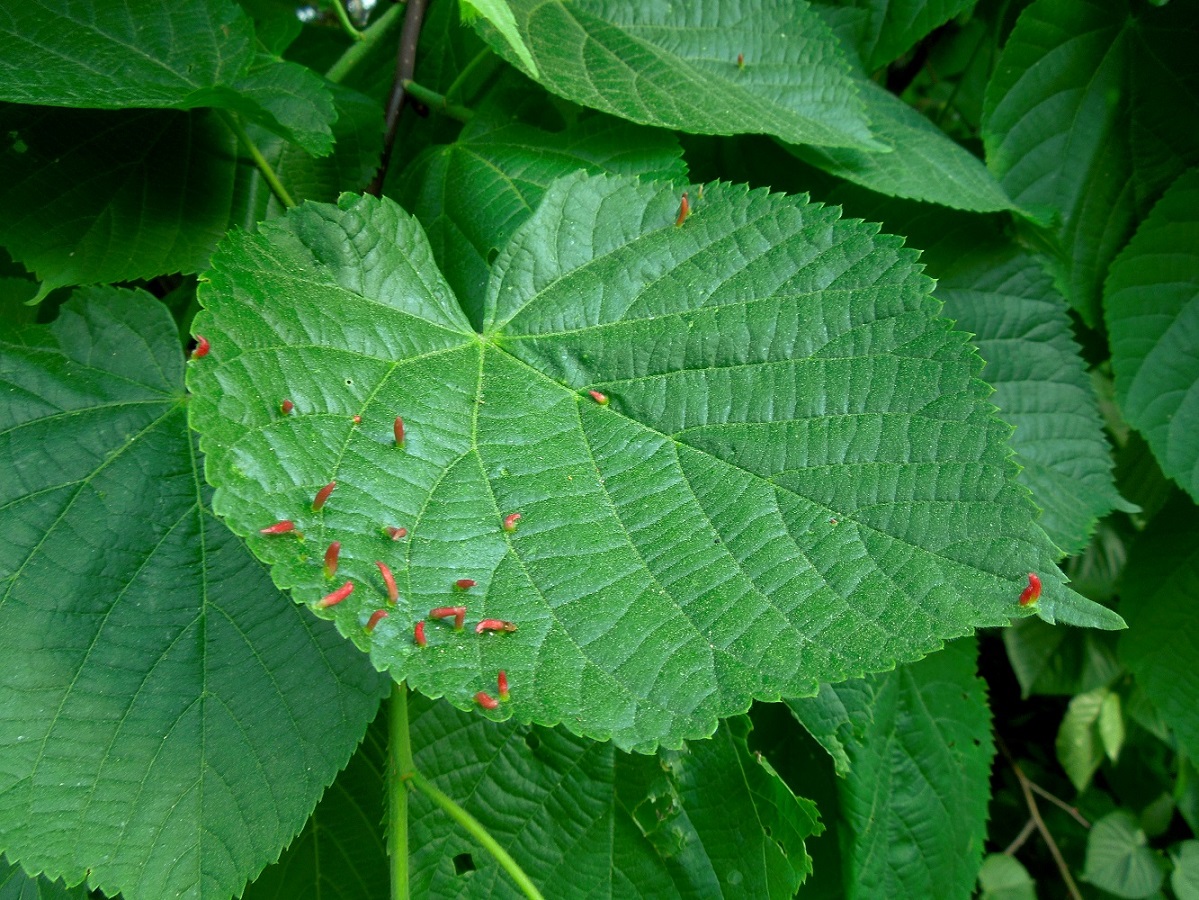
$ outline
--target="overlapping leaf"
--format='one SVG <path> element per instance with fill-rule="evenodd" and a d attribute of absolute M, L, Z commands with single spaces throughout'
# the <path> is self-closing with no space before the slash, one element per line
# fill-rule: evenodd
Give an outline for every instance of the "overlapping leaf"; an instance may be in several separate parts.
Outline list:
<path fill-rule="evenodd" d="M 556 133 L 521 123 L 501 123 L 481 116 L 466 127 L 455 143 L 432 148 L 406 169 L 396 199 L 420 221 L 430 241 L 434 257 L 474 326 L 481 326 L 491 258 L 535 208 L 552 180 L 580 170 L 593 174 L 609 173 L 684 180 L 685 170 L 677 141 L 666 132 L 639 127 L 615 118 L 592 115 Z"/>
<path fill-rule="evenodd" d="M 1012 209 L 1014 205 L 996 179 L 982 162 L 925 117 L 884 88 L 865 78 L 856 80 L 876 137 L 890 152 L 809 146 L 788 146 L 789 151 L 809 163 L 856 184 L 887 195 L 924 201 L 976 212 Z"/>
<path fill-rule="evenodd" d="M 807 4 L 777 4 L 759 0 L 713 3 L 633 4 L 612 0 L 516 0 L 510 3 L 519 30 L 539 69 L 537 79 L 549 90 L 575 102 L 641 123 L 706 134 L 768 133 L 789 142 L 887 150 L 874 141 L 846 59 L 833 33 Z M 495 51 L 519 67 L 522 63 L 505 38 L 492 28 L 480 29 Z"/>
<path fill-rule="evenodd" d="M 176 326 L 162 306 L 145 294 L 107 288 L 87 290 L 65 307 L 55 324 L 8 331 L 0 345 L 0 379 L 11 402 L 1 406 L 3 495 L 0 499 L 0 568 L 7 574 L 0 600 L 0 657 L 13 662 L 0 670 L 0 849 L 27 868 L 136 900 L 170 896 L 229 897 L 276 855 L 302 825 L 328 782 L 349 756 L 376 706 L 382 681 L 350 646 L 281 596 L 241 543 L 207 511 L 182 388 L 183 361 Z"/>
<path fill-rule="evenodd" d="M 1104 306 L 1112 347 L 1112 364 L 1118 400 L 1128 423 L 1142 432 L 1164 473 L 1177 481 L 1193 498 L 1199 499 L 1199 356 L 1195 353 L 1199 321 L 1199 170 L 1193 170 L 1173 184 L 1114 263 L 1105 288 Z"/>
<path fill-rule="evenodd" d="M 1120 641 L 1119 654 L 1169 726 L 1190 758 L 1199 758 L 1199 725 L 1194 712 L 1194 699 L 1199 693 L 1199 520 L 1192 505 L 1176 501 L 1163 510 L 1134 547 L 1122 584 L 1122 609 L 1127 609 L 1130 631 Z"/>
<path fill-rule="evenodd" d="M 236 140 L 212 113 L 157 110 L 98 111 L 0 105 L 0 131 L 6 138 L 0 152 L 6 176 L 0 181 L 0 244 L 42 280 L 41 295 L 63 285 L 131 280 L 178 272 L 190 273 L 206 266 L 209 254 L 226 229 L 235 203 Z"/>
<path fill-rule="evenodd" d="M 166 4 L 147 0 L 45 0 L 8 6 L 0 15 L 0 100 L 31 104 L 102 109 L 151 108 L 191 109 L 210 105 L 236 109 L 317 155 L 331 150 L 332 103 L 319 76 L 301 66 L 256 54 L 254 29 L 249 17 L 231 0 L 175 0 Z"/>
<path fill-rule="evenodd" d="M 739 716 L 724 723 L 713 738 L 650 757 L 621 753 L 610 744 L 597 744 L 571 736 L 562 729 L 499 725 L 463 714 L 445 704 L 414 698 L 412 731 L 416 765 L 485 825 L 547 895 L 561 898 L 618 897 L 648 899 L 734 895 L 761 898 L 791 898 L 810 867 L 803 841 L 820 830 L 812 803 L 794 796 L 768 765 L 748 750 L 749 720 Z M 520 896 L 506 875 L 465 833 L 446 829 L 446 815 L 417 793 L 411 797 L 414 896 Z"/>
<path fill-rule="evenodd" d="M 865 70 L 871 73 L 898 58 L 936 28 L 974 5 L 974 0 L 861 0 L 852 4 L 816 2 L 814 6 L 844 41 L 855 49 Z"/>
<path fill-rule="evenodd" d="M 0 856 L 0 900 L 88 900 L 90 894 L 84 886 L 66 888 L 61 881 L 52 881 L 42 876 L 32 877 L 25 874 L 20 867 L 9 863 Z"/>
<path fill-rule="evenodd" d="M 212 354 L 191 367 L 193 424 L 203 433 L 218 509 L 304 604 L 330 592 L 320 561 L 331 540 L 342 544 L 337 584 L 353 582 L 353 596 L 327 613 L 381 665 L 419 690 L 466 707 L 505 668 L 518 686 L 507 709 L 520 718 L 644 748 L 703 735 L 755 697 L 799 696 L 829 682 L 912 659 L 977 625 L 1007 623 L 1029 570 L 1043 573 L 1045 609 L 1112 625 L 1119 620 L 1066 590 L 1008 457 L 1005 426 L 993 416 L 971 347 L 939 319 L 911 253 L 861 223 L 840 222 L 834 209 L 713 184 L 689 220 L 677 228 L 678 188 L 612 177 L 559 181 L 498 257 L 488 293 L 486 332 L 476 335 L 436 270 L 420 227 L 389 201 L 345 198 L 337 208 L 308 204 L 256 236 L 239 236 L 217 254 L 196 327 L 213 341 Z M 430 609 L 462 602 L 470 617 L 513 621 L 518 632 L 479 635 L 430 622 L 430 647 L 415 647 L 412 625 Z M 376 561 L 396 572 L 401 600 L 370 636 L 363 625 L 387 603 Z M 257 533 L 282 518 L 295 521 L 305 540 Z M 335 499 L 314 514 L 313 495 L 336 480 Z M 408 425 L 404 448 L 391 437 L 396 415 Z M 380 530 L 406 527 L 408 540 L 391 542 Z M 500 527 L 513 512 L 523 517 L 514 533 Z M 478 583 L 468 593 L 453 590 L 460 578 Z M 283 397 L 294 402 L 294 415 L 279 414 Z"/>
<path fill-rule="evenodd" d="M 832 752 L 844 781 L 837 781 L 849 836 L 841 842 L 848 861 L 846 883 L 850 897 L 968 896 L 976 878 L 985 839 L 988 796 L 987 777 L 994 752 L 990 735 L 990 716 L 983 682 L 974 674 L 978 647 L 974 641 L 958 641 L 931 657 L 891 673 L 823 688 L 817 698 L 787 701 L 801 722 Z"/>

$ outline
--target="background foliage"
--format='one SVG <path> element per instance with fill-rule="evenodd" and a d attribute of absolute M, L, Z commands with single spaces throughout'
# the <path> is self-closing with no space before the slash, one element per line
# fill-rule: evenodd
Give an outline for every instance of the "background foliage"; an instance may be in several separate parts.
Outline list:
<path fill-rule="evenodd" d="M 518 896 L 510 871 L 448 816 L 443 791 L 550 896 L 1199 896 L 1199 716 L 1199 353 L 1199 8 L 1121 0 L 619 3 L 612 0 L 438 0 L 370 10 L 269 0 L 51 1 L 0 10 L 0 526 L 0 897 Z M 412 627 L 432 607 L 465 603 L 471 628 L 428 620 L 428 648 L 415 646 Z M 501 668 L 512 681 L 512 700 L 480 710 Z M 1018 604 L 1031 570 L 1045 583 L 1037 603 Z M 515 632 L 475 634 L 480 618 L 512 620 Z M 315 604 L 345 581 L 354 593 L 328 610 Z M 393 122 L 397 46 L 406 100 Z M 394 852 L 401 821 L 412 851 Z"/>

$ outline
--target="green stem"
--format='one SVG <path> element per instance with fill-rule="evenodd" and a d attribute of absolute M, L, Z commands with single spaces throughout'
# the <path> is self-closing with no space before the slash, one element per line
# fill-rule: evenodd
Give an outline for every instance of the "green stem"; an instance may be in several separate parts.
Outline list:
<path fill-rule="evenodd" d="M 262 175 L 279 201 L 284 207 L 289 208 L 297 205 L 257 146 L 241 124 L 237 115 L 218 110 L 224 122 L 231 129 L 248 152 Z"/>
<path fill-rule="evenodd" d="M 387 847 L 390 868 L 391 900 L 409 900 L 408 863 L 408 789 L 402 774 L 414 770 L 410 739 L 406 684 L 397 682 L 393 687 L 389 709 L 388 774 L 387 788 L 389 801 Z"/>
<path fill-rule="evenodd" d="M 544 900 L 543 896 L 517 863 L 478 821 L 448 796 L 441 791 L 416 770 L 411 770 L 406 777 L 408 781 L 456 821 L 489 852 L 513 879 L 529 900 Z"/>
<path fill-rule="evenodd" d="M 332 0 L 332 4 L 336 12 L 337 17 L 344 30 L 348 33 L 351 38 L 356 41 L 362 41 L 364 37 L 363 33 L 356 28 L 350 20 L 343 0 Z"/>
<path fill-rule="evenodd" d="M 449 103 L 446 97 L 409 79 L 402 83 L 407 93 L 430 108 L 440 112 L 460 122 L 466 122 L 473 118 L 473 111 L 463 106 Z"/>
<path fill-rule="evenodd" d="M 396 3 L 391 6 L 360 34 L 362 38 L 354 42 L 330 68 L 326 73 L 326 78 L 339 84 L 400 19 L 404 4 Z"/>

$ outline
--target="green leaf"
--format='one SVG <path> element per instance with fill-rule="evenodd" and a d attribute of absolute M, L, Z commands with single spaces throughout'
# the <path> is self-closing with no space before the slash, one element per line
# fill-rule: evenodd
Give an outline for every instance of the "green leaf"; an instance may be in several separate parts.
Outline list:
<path fill-rule="evenodd" d="M 611 744 L 583 740 L 556 729 L 496 724 L 455 710 L 447 704 L 411 698 L 415 766 L 483 823 L 547 896 L 566 898 L 603 896 L 664 898 L 708 896 L 792 897 L 810 866 L 803 839 L 820 831 L 813 805 L 794 796 L 772 769 L 745 746 L 751 726 L 744 716 L 724 723 L 711 740 L 693 742 L 655 757 L 621 753 Z M 445 814 L 417 792 L 410 795 L 413 896 L 514 895 L 507 876 L 464 832 L 448 828 Z M 472 866 L 468 881 L 455 867 Z"/>
<path fill-rule="evenodd" d="M 851 4 L 816 1 L 813 6 L 838 34 L 844 43 L 855 49 L 865 72 L 871 73 L 897 59 L 937 28 L 974 5 L 974 0 L 856 0 Z"/>
<path fill-rule="evenodd" d="M 106 111 L 64 110 L 42 107 L 0 106 L 0 133 L 9 138 L 0 151 L 6 177 L 0 180 L 0 244 L 42 280 L 39 298 L 60 286 L 147 278 L 175 272 L 193 273 L 205 267 L 212 249 L 225 231 L 233 210 L 236 167 L 236 140 L 212 113 L 147 110 Z"/>
<path fill-rule="evenodd" d="M 1199 841 L 1189 840 L 1178 843 L 1171 855 L 1174 869 L 1171 875 L 1171 885 L 1179 900 L 1199 900 Z"/>
<path fill-rule="evenodd" d="M 854 886 L 851 896 L 872 897 L 967 896 L 975 883 L 984 845 L 988 799 L 987 778 L 994 752 L 984 681 L 976 677 L 977 643 L 964 639 L 921 661 L 865 680 L 869 694 L 853 683 L 832 687 L 833 693 L 846 696 L 846 708 L 856 709 L 854 729 L 841 729 L 850 763 L 846 780 L 839 783 L 842 810 L 850 831 L 841 840 L 847 857 L 846 884 Z M 814 700 L 787 701 L 803 723 Z"/>
<path fill-rule="evenodd" d="M 461 9 L 464 22 L 468 22 L 477 16 L 481 16 L 488 21 L 507 43 L 512 52 L 519 58 L 522 68 L 536 78 L 541 74 L 517 27 L 516 20 L 509 3 L 504 0 L 461 0 Z"/>
<path fill-rule="evenodd" d="M 1023 12 L 1004 49 L 987 92 L 982 126 L 988 164 L 1008 193 L 1022 207 L 1056 217 L 1052 230 L 1059 247 L 1060 279 L 1070 304 L 1092 325 L 1097 318 L 1098 296 L 1106 266 L 1125 240 L 1134 219 L 1134 194 L 1130 177 L 1132 166 L 1123 123 L 1126 112 L 1127 28 L 1132 22 L 1126 0 L 1037 0 Z"/>
<path fill-rule="evenodd" d="M 195 328 L 212 339 L 213 352 L 191 368 L 192 421 L 204 437 L 216 507 L 305 606 L 329 593 L 320 559 L 332 539 L 341 542 L 342 581 L 355 583 L 353 598 L 324 613 L 398 680 L 467 709 L 500 667 L 530 686 L 502 713 L 642 749 L 705 735 L 756 697 L 802 696 L 818 686 L 920 657 L 946 639 L 1021 615 L 1017 600 L 1031 570 L 1043 573 L 1046 604 L 1072 602 L 1024 490 L 1014 483 L 1004 425 L 993 417 L 970 345 L 940 322 L 912 254 L 860 222 L 838 220 L 836 209 L 716 184 L 679 228 L 677 186 L 602 176 L 558 181 L 497 258 L 487 299 L 486 333 L 471 332 L 414 220 L 389 201 L 344 197 L 337 208 L 308 203 L 254 235 L 234 235 L 216 255 Z M 412 622 L 458 598 L 468 602 L 470 618 L 510 619 L 520 631 L 479 636 L 432 623 L 433 652 L 413 646 Z M 385 599 L 375 561 L 397 572 L 402 603 L 371 636 L 362 626 Z M 280 519 L 294 519 L 307 540 L 257 534 Z M 330 480 L 339 481 L 337 500 L 315 515 L 311 499 Z M 407 421 L 407 444 L 393 446 L 395 415 Z M 386 541 L 383 526 L 408 528 L 407 542 Z M 511 535 L 499 525 L 512 512 L 524 517 Z M 461 577 L 478 582 L 466 597 L 452 589 Z M 278 415 L 285 396 L 298 414 Z"/>
<path fill-rule="evenodd" d="M 1014 205 L 996 179 L 981 161 L 953 140 L 940 128 L 903 101 L 869 79 L 859 78 L 855 82 L 862 98 L 876 138 L 890 152 L 874 152 L 862 149 L 788 145 L 787 149 L 802 160 L 849 181 L 884 194 L 935 203 L 958 209 L 980 212 L 1013 209 Z"/>
<path fill-rule="evenodd" d="M 1119 655 L 1169 725 L 1189 758 L 1199 760 L 1199 719 L 1195 714 L 1195 697 L 1199 695 L 1199 557 L 1199 517 L 1193 505 L 1179 500 L 1168 505 L 1155 519 L 1133 548 L 1121 587 L 1121 608 L 1128 617 L 1130 630 L 1120 638 Z"/>
<path fill-rule="evenodd" d="M 818 692 L 814 697 L 788 699 L 787 704 L 803 727 L 832 756 L 836 774 L 844 778 L 850 774 L 852 766 L 849 749 L 862 745 L 873 722 L 873 708 L 875 700 L 875 679 L 853 679 L 837 685 L 821 684 Z"/>
<path fill-rule="evenodd" d="M 1016 622 L 1002 634 L 1009 661 L 1020 684 L 1022 698 L 1034 695 L 1074 695 L 1109 685 L 1122 674 L 1122 668 L 1116 657 L 1115 635 L 1105 632 L 1070 629 L 1052 626 L 1037 618 L 1030 618 Z"/>
<path fill-rule="evenodd" d="M 1136 900 L 1153 896 L 1159 889 L 1164 879 L 1163 865 L 1160 859 L 1146 844 L 1145 836 L 1138 826 L 1135 817 L 1124 810 L 1117 810 L 1105 816 L 1094 824 L 1088 835 L 1087 849 L 1083 879 L 1093 885 L 1119 897 Z"/>
<path fill-rule="evenodd" d="M 990 853 L 984 860 L 978 874 L 979 890 L 979 900 L 1036 900 L 1035 883 L 1023 865 L 1012 856 L 1002 853 Z"/>
<path fill-rule="evenodd" d="M 381 898 L 389 896 L 390 876 L 384 842 L 387 812 L 387 711 L 383 711 L 375 719 L 349 763 L 328 788 L 302 830 L 273 865 L 268 866 L 247 888 L 241 900 L 297 900 L 301 898 Z M 455 827 L 449 820 L 442 820 L 444 829 Z"/>
<path fill-rule="evenodd" d="M 1086 789 L 1104 757 L 1104 747 L 1102 743 L 1098 725 L 1107 698 L 1111 693 L 1107 687 L 1102 687 L 1073 697 L 1060 726 L 1056 740 L 1056 752 L 1058 760 L 1079 793 Z"/>
<path fill-rule="evenodd" d="M 0 900 L 88 900 L 90 893 L 82 886 L 67 888 L 59 880 L 51 881 L 43 876 L 32 877 L 25 874 L 18 865 L 11 864 L 0 855 Z"/>
<path fill-rule="evenodd" d="M 235 894 L 298 832 L 326 785 L 346 761 L 376 707 L 382 681 L 350 647 L 272 588 L 264 570 L 208 511 L 192 437 L 187 429 L 182 357 L 176 326 L 162 306 L 144 293 L 103 288 L 80 291 L 51 326 L 24 326 L 0 338 L 3 390 L 22 402 L 0 405 L 4 477 L 0 506 L 0 569 L 8 574 L 0 600 L 0 658 L 22 662 L 0 669 L 0 849 L 23 866 L 131 899 Z"/>
<path fill-rule="evenodd" d="M 874 140 L 847 61 L 833 33 L 806 4 L 778 4 L 757 0 L 712 4 L 639 4 L 608 0 L 516 0 L 510 3 L 520 32 L 539 69 L 536 79 L 552 92 L 580 104 L 640 123 L 704 134 L 767 133 L 792 143 L 887 150 Z M 522 63 L 502 34 L 483 26 L 479 30 L 496 52 L 518 67 Z"/>
<path fill-rule="evenodd" d="M 19 103 L 104 109 L 149 108 L 191 109 L 208 105 L 237 109 L 315 154 L 328 153 L 332 146 L 330 127 L 334 110 L 322 80 L 304 67 L 255 54 L 253 23 L 232 0 L 176 0 L 165 4 L 149 0 L 108 0 L 97 4 L 58 0 L 13 6 L 0 24 L 0 99 Z"/>
<path fill-rule="evenodd" d="M 1117 398 L 1128 423 L 1143 433 L 1162 469 L 1194 498 L 1199 500 L 1199 405 L 1199 357 L 1195 352 L 1195 335 L 1199 325 L 1199 170 L 1191 170 L 1170 187 L 1112 266 L 1103 298 L 1110 337 Z"/>
<path fill-rule="evenodd" d="M 405 170 L 396 199 L 420 221 L 430 241 L 434 257 L 474 326 L 481 327 L 491 259 L 535 209 L 552 180 L 581 170 L 590 174 L 608 173 L 683 180 L 686 172 L 677 140 L 666 132 L 644 128 L 608 116 L 588 116 L 557 133 L 520 123 L 503 123 L 483 114 L 466 126 L 455 143 L 432 148 Z"/>

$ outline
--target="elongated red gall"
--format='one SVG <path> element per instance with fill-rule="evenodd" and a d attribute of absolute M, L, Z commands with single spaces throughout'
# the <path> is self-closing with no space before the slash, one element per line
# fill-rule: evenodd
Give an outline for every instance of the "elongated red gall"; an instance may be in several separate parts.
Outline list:
<path fill-rule="evenodd" d="M 368 633 L 373 631 L 379 621 L 385 618 L 389 615 L 388 611 L 380 609 L 375 611 L 371 616 L 366 624 L 365 629 Z"/>
<path fill-rule="evenodd" d="M 465 578 L 456 581 L 454 586 L 456 590 L 465 591 L 476 586 L 477 582 L 473 579 Z"/>
<path fill-rule="evenodd" d="M 323 597 L 316 605 L 317 608 L 327 608 L 342 602 L 353 592 L 354 586 L 352 582 L 348 581 L 335 591 Z"/>
<path fill-rule="evenodd" d="M 497 684 L 499 699 L 505 702 L 510 699 L 508 679 L 505 670 L 499 670 L 497 678 Z"/>
<path fill-rule="evenodd" d="M 439 619 L 453 617 L 455 621 L 455 629 L 461 631 L 464 627 L 466 611 L 466 606 L 453 606 L 451 607 L 441 607 L 430 610 L 428 617 L 434 619 Z"/>
<path fill-rule="evenodd" d="M 512 513 L 504 518 L 502 526 L 503 530 L 507 532 L 514 532 L 517 528 L 517 523 L 523 516 L 519 513 Z"/>
<path fill-rule="evenodd" d="M 290 415 L 294 409 L 294 403 L 289 399 L 284 399 L 280 405 L 280 410 L 283 415 Z"/>
<path fill-rule="evenodd" d="M 405 426 L 402 417 L 396 416 L 393 427 L 395 443 L 397 447 L 403 447 L 405 443 Z"/>
<path fill-rule="evenodd" d="M 408 534 L 407 529 L 402 527 L 387 526 L 384 528 L 384 532 L 392 541 L 397 541 L 403 538 Z"/>
<path fill-rule="evenodd" d="M 737 64 L 739 69 L 744 69 L 745 64 L 744 55 L 743 53 L 739 53 L 737 57 Z"/>
<path fill-rule="evenodd" d="M 197 334 L 195 337 L 197 343 L 190 356 L 193 360 L 202 358 L 208 354 L 210 350 L 210 342 L 204 336 Z"/>
<path fill-rule="evenodd" d="M 317 511 L 322 508 L 338 484 L 334 481 L 331 481 L 317 492 L 312 504 L 312 510 Z"/>
<path fill-rule="evenodd" d="M 488 710 L 494 710 L 498 708 L 499 702 L 484 691 L 480 691 L 475 694 L 475 699 L 479 706 Z"/>
<path fill-rule="evenodd" d="M 690 204 L 687 191 L 682 192 L 679 214 L 675 224 L 677 228 L 683 224 L 690 214 Z"/>
<path fill-rule="evenodd" d="M 419 647 L 427 647 L 427 642 L 425 634 L 425 621 L 418 621 L 414 627 L 414 642 Z"/>
<path fill-rule="evenodd" d="M 262 535 L 277 535 L 289 533 L 295 531 L 295 525 L 293 521 L 289 520 L 282 520 L 274 524 L 259 530 Z"/>
<path fill-rule="evenodd" d="M 512 622 L 495 619 L 483 619 L 476 625 L 475 629 L 476 633 L 483 633 L 489 631 L 514 632 L 517 630 L 517 626 Z"/>
<path fill-rule="evenodd" d="M 390 603 L 395 604 L 398 599 L 398 589 L 393 574 L 387 565 L 380 561 L 376 561 L 376 566 L 378 567 L 387 590 Z"/>
<path fill-rule="evenodd" d="M 332 579 L 336 573 L 338 566 L 341 543 L 337 541 L 333 541 L 329 546 L 326 551 L 324 559 L 324 575 L 326 579 Z"/>
<path fill-rule="evenodd" d="M 597 404 L 602 405 L 607 405 L 609 402 L 609 398 L 604 394 L 595 390 L 588 390 L 588 393 Z"/>
<path fill-rule="evenodd" d="M 1020 595 L 1019 602 L 1022 607 L 1037 602 L 1041 594 L 1042 586 L 1041 579 L 1034 573 L 1028 573 L 1028 585 Z"/>

